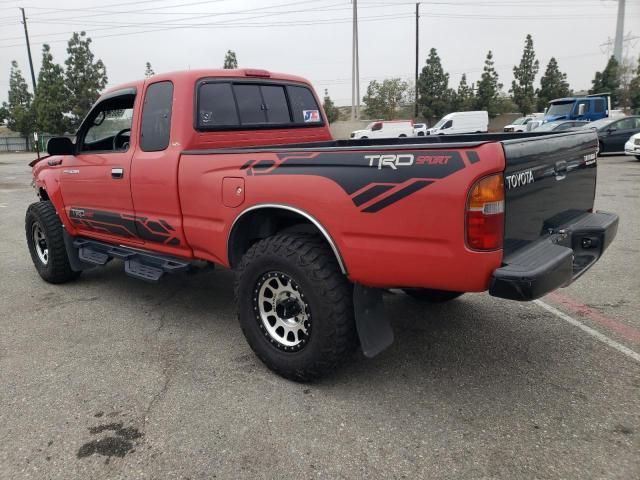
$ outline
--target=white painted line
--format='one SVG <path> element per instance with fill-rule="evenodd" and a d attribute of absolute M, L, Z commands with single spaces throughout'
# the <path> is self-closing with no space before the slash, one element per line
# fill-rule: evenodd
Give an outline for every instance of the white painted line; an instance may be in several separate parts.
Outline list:
<path fill-rule="evenodd" d="M 596 330 L 586 325 L 552 306 L 540 300 L 534 300 L 533 302 L 544 309 L 570 324 L 582 330 L 593 337 L 630 358 L 640 363 L 640 354 L 617 342 Z"/>

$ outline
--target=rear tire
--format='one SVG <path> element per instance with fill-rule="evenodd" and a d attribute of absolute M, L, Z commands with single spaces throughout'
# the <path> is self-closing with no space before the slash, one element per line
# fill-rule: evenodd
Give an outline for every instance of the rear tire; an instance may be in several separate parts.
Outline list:
<path fill-rule="evenodd" d="M 603 152 L 604 145 L 603 144 L 600 140 L 598 143 L 598 151 L 597 155 L 598 157 L 602 156 Z"/>
<path fill-rule="evenodd" d="M 305 234 L 292 233 L 275 235 L 255 243 L 245 254 L 237 271 L 235 290 L 240 325 L 248 343 L 254 352 L 267 367 L 285 378 L 301 382 L 307 382 L 327 375 L 348 359 L 357 345 L 357 335 L 355 326 L 351 284 L 341 272 L 332 250 L 321 237 Z"/>
<path fill-rule="evenodd" d="M 41 277 L 47 282 L 57 284 L 77 279 L 81 272 L 72 271 L 64 242 L 62 225 L 55 209 L 50 201 L 42 201 L 31 204 L 28 208 L 25 219 L 25 230 L 28 248 L 35 267 Z"/>
<path fill-rule="evenodd" d="M 443 303 L 452 300 L 461 296 L 464 292 L 457 292 L 440 290 L 430 289 L 421 289 L 417 288 L 413 289 L 406 288 L 408 289 L 403 289 L 406 294 L 417 300 L 432 303 Z"/>
<path fill-rule="evenodd" d="M 636 155 L 635 157 L 639 162 L 640 160 L 640 155 Z"/>

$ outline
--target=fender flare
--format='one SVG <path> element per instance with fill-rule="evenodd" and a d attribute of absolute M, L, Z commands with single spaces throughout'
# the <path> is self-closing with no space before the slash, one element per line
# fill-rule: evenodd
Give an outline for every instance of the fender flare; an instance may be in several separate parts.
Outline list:
<path fill-rule="evenodd" d="M 231 250 L 231 238 L 235 228 L 240 220 L 247 214 L 254 211 L 262 209 L 277 209 L 289 211 L 297 214 L 303 217 L 313 224 L 318 229 L 330 246 L 338 263 L 340 269 L 343 274 L 347 275 L 346 267 L 337 245 L 327 230 L 314 216 L 299 208 L 284 204 L 268 204 L 257 204 L 243 210 L 234 220 L 229 231 L 227 238 L 227 255 Z"/>

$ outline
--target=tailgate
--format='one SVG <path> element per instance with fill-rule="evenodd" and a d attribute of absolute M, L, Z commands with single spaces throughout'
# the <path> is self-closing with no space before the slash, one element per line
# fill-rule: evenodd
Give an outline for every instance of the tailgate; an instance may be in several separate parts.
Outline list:
<path fill-rule="evenodd" d="M 503 142 L 505 154 L 506 168 L 504 173 L 505 181 L 505 230 L 504 253 L 508 255 L 550 233 L 593 209 L 596 181 L 597 134 L 590 130 L 523 139 L 508 140 Z"/>

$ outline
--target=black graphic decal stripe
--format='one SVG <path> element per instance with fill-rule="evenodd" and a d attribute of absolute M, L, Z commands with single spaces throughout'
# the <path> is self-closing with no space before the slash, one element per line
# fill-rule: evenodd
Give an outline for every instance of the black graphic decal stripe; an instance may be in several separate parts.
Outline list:
<path fill-rule="evenodd" d="M 243 170 L 244 170 L 251 166 L 254 162 L 254 160 L 250 160 L 243 164 L 240 169 Z"/>
<path fill-rule="evenodd" d="M 172 245 L 180 245 L 180 240 L 174 235 L 175 229 L 163 219 L 152 220 L 145 217 L 135 217 L 132 215 L 74 207 L 70 209 L 70 219 L 75 225 L 80 226 L 93 231 L 107 233 L 128 238 L 138 238 L 158 243 L 162 243 Z"/>
<path fill-rule="evenodd" d="M 369 188 L 360 194 L 353 198 L 353 203 L 357 206 L 359 206 L 386 192 L 395 186 L 391 185 L 374 185 Z"/>
<path fill-rule="evenodd" d="M 466 164 L 462 152 L 454 150 L 424 150 L 410 151 L 404 150 L 398 153 L 388 151 L 374 152 L 370 151 L 364 152 L 351 151 L 337 152 L 275 154 L 276 161 L 271 154 L 268 158 L 255 158 L 244 164 L 252 163 L 245 170 L 247 176 L 278 175 L 296 175 L 325 177 L 339 185 L 357 207 L 376 200 L 380 200 L 361 211 L 369 213 L 376 212 L 435 181 L 445 178 L 465 168 Z M 412 184 L 384 198 L 380 199 L 395 186 Z M 468 157 L 471 163 L 480 160 L 476 152 L 472 152 Z"/>
<path fill-rule="evenodd" d="M 478 153 L 474 151 L 467 151 L 466 154 L 468 159 L 472 164 L 476 163 L 481 160 L 480 159 Z"/>
<path fill-rule="evenodd" d="M 412 194 L 433 183 L 432 181 L 417 181 L 391 194 L 385 198 L 364 209 L 363 212 L 368 213 L 375 213 L 400 200 Z"/>

